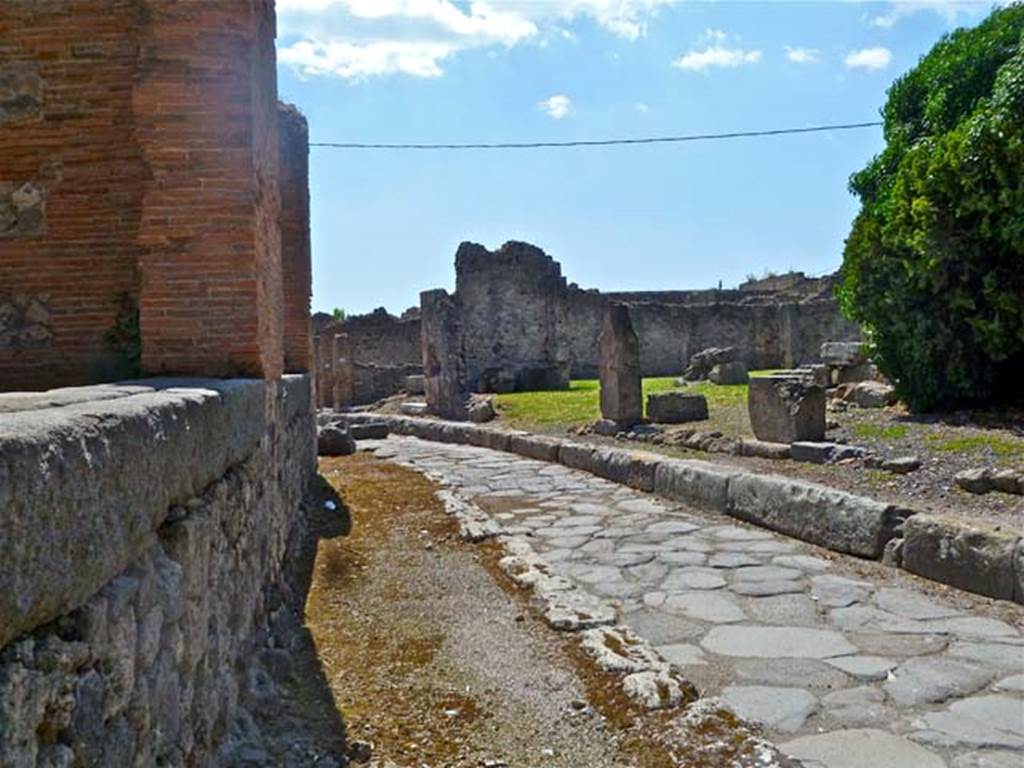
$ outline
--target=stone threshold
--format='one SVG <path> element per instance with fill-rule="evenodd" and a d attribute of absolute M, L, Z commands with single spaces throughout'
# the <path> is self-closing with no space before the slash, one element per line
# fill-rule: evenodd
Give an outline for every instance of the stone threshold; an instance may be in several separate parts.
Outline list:
<path fill-rule="evenodd" d="M 1024 604 L 1024 537 L 1017 533 L 966 524 L 960 520 L 914 510 L 785 476 L 750 472 L 699 460 L 674 459 L 650 452 L 602 447 L 576 441 L 458 422 L 363 412 L 331 414 L 331 420 L 352 424 L 383 423 L 393 432 L 430 441 L 474 445 L 580 469 L 613 482 L 730 516 L 831 550 L 889 564 L 925 578 L 988 597 Z"/>

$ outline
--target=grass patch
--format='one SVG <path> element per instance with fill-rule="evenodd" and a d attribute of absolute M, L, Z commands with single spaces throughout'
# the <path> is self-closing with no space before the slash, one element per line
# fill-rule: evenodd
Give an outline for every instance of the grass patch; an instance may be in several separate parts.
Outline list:
<path fill-rule="evenodd" d="M 892 440 L 899 440 L 905 438 L 909 432 L 909 428 L 905 425 L 900 424 L 890 425 L 881 425 L 865 423 L 863 424 L 857 424 L 852 427 L 853 434 L 857 437 L 867 439 Z"/>
<path fill-rule="evenodd" d="M 502 416 L 516 427 L 563 425 L 569 427 L 593 422 L 600 418 L 599 383 L 596 379 L 572 380 L 569 390 L 507 393 L 496 395 L 495 403 Z M 691 384 L 685 388 L 687 392 L 705 395 L 711 409 L 733 408 L 746 405 L 748 385 L 716 385 L 707 381 Z M 644 403 L 649 394 L 679 389 L 675 383 L 677 377 L 651 377 L 642 380 Z"/>
<path fill-rule="evenodd" d="M 961 453 L 976 453 L 988 450 L 996 456 L 1003 457 L 1024 457 L 1024 440 L 1009 438 L 997 435 L 978 435 L 950 438 L 938 435 L 932 435 L 927 438 L 931 448 L 938 452 Z"/>

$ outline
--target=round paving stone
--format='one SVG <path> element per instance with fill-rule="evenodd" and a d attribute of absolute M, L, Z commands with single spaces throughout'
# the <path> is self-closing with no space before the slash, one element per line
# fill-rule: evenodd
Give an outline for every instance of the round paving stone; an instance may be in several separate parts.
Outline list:
<path fill-rule="evenodd" d="M 685 534 L 698 530 L 699 526 L 687 522 L 670 520 L 655 523 L 647 527 L 645 533 L 650 534 L 662 535 Z"/>
<path fill-rule="evenodd" d="M 997 751 L 991 751 L 987 750 L 971 752 L 954 758 L 951 768 L 1021 768 L 1021 752 Z"/>
<path fill-rule="evenodd" d="M 815 573 L 821 573 L 832 567 L 832 563 L 826 559 L 805 555 L 781 555 L 776 557 L 772 561 L 773 565 L 789 568 L 794 568 Z"/>
<path fill-rule="evenodd" d="M 774 596 L 786 594 L 803 592 L 803 586 L 800 581 L 792 580 L 778 580 L 774 581 L 737 581 L 730 587 L 733 592 L 740 595 L 758 597 Z"/>
<path fill-rule="evenodd" d="M 748 566 L 757 566 L 763 564 L 761 560 L 745 553 L 733 552 L 723 552 L 714 554 L 709 560 L 708 565 L 715 568 L 721 568 L 725 569 L 740 568 Z"/>
<path fill-rule="evenodd" d="M 874 729 L 853 729 L 799 738 L 779 745 L 780 751 L 817 768 L 946 768 L 945 760 L 907 739 Z"/>
<path fill-rule="evenodd" d="M 947 657 L 916 657 L 907 660 L 897 668 L 891 677 L 883 686 L 892 700 L 899 706 L 916 706 L 920 704 L 944 701 L 952 697 L 962 697 L 975 692 L 986 686 L 995 676 L 995 671 L 975 664 Z"/>
<path fill-rule="evenodd" d="M 763 725 L 773 730 L 784 733 L 794 733 L 802 727 L 808 716 L 817 709 L 817 699 L 804 689 L 760 686 L 729 686 L 722 691 L 721 697 L 738 715 L 746 720 Z"/>
<path fill-rule="evenodd" d="M 758 566 L 738 568 L 734 571 L 733 578 L 738 581 L 778 581 L 798 579 L 804 575 L 801 571 L 789 568 L 784 568 L 776 566 L 763 566 Z"/>
<path fill-rule="evenodd" d="M 898 662 L 883 657 L 867 656 L 852 656 L 829 659 L 826 662 L 840 669 L 858 680 L 865 681 L 878 681 L 886 679 L 889 672 L 897 666 Z"/>
<path fill-rule="evenodd" d="M 791 686 L 794 681 L 799 681 L 804 688 L 820 690 L 834 690 L 842 688 L 850 682 L 850 678 L 844 673 L 820 660 L 805 658 L 776 658 L 769 664 L 760 659 L 742 659 L 735 661 L 733 665 L 737 678 L 746 681 L 768 685 Z"/>
<path fill-rule="evenodd" d="M 740 621 L 746 618 L 745 613 L 731 598 L 718 592 L 696 592 L 687 594 L 670 596 L 665 603 L 664 610 L 679 614 L 694 619 L 719 624 L 723 624 Z"/>
<path fill-rule="evenodd" d="M 868 599 L 874 590 L 874 586 L 867 582 L 853 580 L 830 575 L 812 577 L 812 597 L 823 605 L 836 608 L 842 608 Z"/>
<path fill-rule="evenodd" d="M 946 711 L 927 713 L 922 717 L 924 730 L 911 734 L 911 738 L 922 742 L 947 746 L 958 745 L 1024 750 L 1024 703 L 1019 698 L 1003 695 L 986 695 L 955 701 Z"/>
<path fill-rule="evenodd" d="M 863 686 L 834 692 L 823 697 L 821 701 L 823 715 L 849 728 L 863 727 L 891 723 L 894 714 L 884 705 L 885 697 L 884 693 L 876 687 Z"/>
<path fill-rule="evenodd" d="M 706 664 L 707 660 L 705 655 L 701 649 L 695 645 L 682 643 L 657 646 L 655 649 L 666 661 L 677 666 L 682 667 L 692 666 Z"/>
<path fill-rule="evenodd" d="M 938 619 L 961 615 L 961 612 L 934 602 L 917 593 L 905 589 L 889 588 L 881 588 L 876 592 L 875 601 L 879 608 L 904 617 L 917 620 Z"/>
<path fill-rule="evenodd" d="M 671 571 L 660 586 L 666 591 L 687 590 L 707 590 L 720 589 L 726 585 L 725 579 L 718 573 L 711 569 L 685 568 Z"/>
<path fill-rule="evenodd" d="M 702 645 L 706 650 L 728 656 L 766 658 L 808 658 L 821 659 L 854 654 L 858 650 L 839 633 L 831 630 L 819 630 L 800 627 L 731 626 L 713 628 L 702 641 Z"/>
<path fill-rule="evenodd" d="M 694 552 L 684 551 L 682 552 L 666 552 L 658 554 L 658 559 L 665 564 L 687 566 L 703 565 L 707 559 L 706 555 L 699 552 Z"/>
<path fill-rule="evenodd" d="M 994 684 L 993 688 L 998 691 L 1003 691 L 1024 692 L 1024 674 L 1018 674 L 1003 679 Z"/>

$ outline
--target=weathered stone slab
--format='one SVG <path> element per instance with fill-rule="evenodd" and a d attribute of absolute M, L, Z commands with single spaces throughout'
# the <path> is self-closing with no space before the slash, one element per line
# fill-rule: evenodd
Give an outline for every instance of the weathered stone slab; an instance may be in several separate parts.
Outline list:
<path fill-rule="evenodd" d="M 706 635 L 701 644 L 708 651 L 728 656 L 766 659 L 789 658 L 824 659 L 857 653 L 857 649 L 838 632 L 830 630 L 817 630 L 804 627 L 729 626 L 714 628 Z"/>
<path fill-rule="evenodd" d="M 776 476 L 743 474 L 729 480 L 729 515 L 835 550 L 873 559 L 879 559 L 887 542 L 896 535 L 903 521 L 910 513 L 897 507 L 814 484 Z"/>
<path fill-rule="evenodd" d="M 804 378 L 787 376 L 767 376 L 752 378 L 749 385 L 748 408 L 752 428 L 756 437 L 763 441 L 779 443 L 791 443 L 799 441 L 821 441 L 825 435 L 825 390 Z"/>
<path fill-rule="evenodd" d="M 37 626 L 81 604 L 141 553 L 172 505 L 184 503 L 254 452 L 265 430 L 267 384 L 252 380 L 165 380 L 133 382 L 149 391 L 115 399 L 82 402 L 64 407 L 5 414 L 0 419 L 0 531 L 0 647 L 26 629 Z"/>
<path fill-rule="evenodd" d="M 560 441 L 553 438 L 548 438 L 522 433 L 524 434 L 512 434 L 509 440 L 509 450 L 514 453 L 537 460 L 551 462 L 557 462 L 559 453 Z"/>
<path fill-rule="evenodd" d="M 719 385 L 735 385 L 746 384 L 749 380 L 749 376 L 747 367 L 745 363 L 740 360 L 716 364 L 708 374 L 708 380 Z"/>
<path fill-rule="evenodd" d="M 809 766 L 821 766 L 829 768 L 864 768 L 867 755 L 872 768 L 947 768 L 942 758 L 904 738 L 880 730 L 868 729 L 851 729 L 803 737 L 781 744 L 779 748 L 782 752 L 802 761 Z"/>
<path fill-rule="evenodd" d="M 600 401 L 602 417 L 624 425 L 636 424 L 643 419 L 643 402 L 638 338 L 631 323 L 628 306 L 611 302 L 606 308 L 602 332 L 599 340 L 600 358 Z"/>
<path fill-rule="evenodd" d="M 708 419 L 708 410 L 706 398 L 702 395 L 689 392 L 671 391 L 651 394 L 647 399 L 647 416 L 650 421 L 658 423 L 683 423 Z"/>
<path fill-rule="evenodd" d="M 1011 600 L 1015 599 L 1014 553 L 1020 542 L 1020 534 L 970 526 L 959 520 L 935 516 L 915 515 L 907 520 L 904 529 L 904 537 L 902 567 L 910 572 L 963 589 L 996 598 Z"/>
<path fill-rule="evenodd" d="M 730 479 L 739 475 L 739 471 L 702 461 L 678 460 L 664 459 L 657 465 L 654 481 L 654 492 L 666 497 L 702 508 L 725 512 L 728 504 L 728 484 Z"/>
<path fill-rule="evenodd" d="M 593 453 L 592 460 L 593 473 L 608 480 L 651 493 L 654 489 L 656 468 L 663 459 L 659 455 L 613 449 L 598 449 Z"/>
<path fill-rule="evenodd" d="M 742 456 L 747 456 L 771 459 L 785 459 L 790 458 L 791 452 L 789 443 L 776 443 L 759 440 L 743 439 L 739 445 L 739 454 Z"/>
<path fill-rule="evenodd" d="M 559 448 L 558 457 L 558 462 L 567 467 L 588 472 L 592 472 L 593 468 L 593 456 L 595 449 L 591 446 L 576 443 L 562 442 Z"/>
<path fill-rule="evenodd" d="M 857 365 L 866 361 L 863 342 L 824 342 L 821 348 L 821 358 L 823 362 L 829 365 L 846 367 Z"/>
<path fill-rule="evenodd" d="M 353 424 L 349 430 L 353 439 L 358 440 L 385 439 L 390 431 L 389 424 L 379 421 L 363 424 Z"/>

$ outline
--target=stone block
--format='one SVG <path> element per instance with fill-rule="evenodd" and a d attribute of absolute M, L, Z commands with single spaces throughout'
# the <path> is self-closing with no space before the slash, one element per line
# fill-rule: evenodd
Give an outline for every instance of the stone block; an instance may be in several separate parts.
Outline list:
<path fill-rule="evenodd" d="M 657 455 L 646 453 L 625 451 L 614 449 L 597 449 L 592 456 L 593 473 L 608 480 L 647 492 L 653 492 L 655 484 L 655 474 L 657 466 L 663 459 Z"/>
<path fill-rule="evenodd" d="M 421 292 L 421 327 L 424 363 L 425 393 L 429 411 L 444 418 L 460 421 L 466 420 L 469 394 L 462 338 L 462 329 L 458 302 L 443 289 Z"/>
<path fill-rule="evenodd" d="M 425 376 L 420 374 L 418 374 L 405 376 L 405 389 L 408 394 L 419 395 L 425 394 Z"/>
<path fill-rule="evenodd" d="M 846 386 L 843 396 L 845 402 L 865 408 L 880 408 L 892 405 L 897 401 L 895 390 L 891 385 L 876 381 L 863 381 L 858 383 Z"/>
<path fill-rule="evenodd" d="M 739 445 L 739 455 L 771 459 L 786 459 L 790 457 L 791 453 L 791 449 L 789 444 L 768 442 L 754 439 L 742 439 Z"/>
<path fill-rule="evenodd" d="M 319 428 L 317 432 L 317 455 L 329 457 L 351 455 L 356 449 L 354 438 L 349 428 L 340 424 L 333 424 Z"/>
<path fill-rule="evenodd" d="M 602 332 L 599 339 L 600 361 L 600 403 L 602 417 L 629 427 L 643 420 L 642 384 L 639 351 L 639 340 L 631 323 L 628 306 L 611 302 L 606 308 Z"/>
<path fill-rule="evenodd" d="M 834 366 L 853 366 L 866 361 L 863 342 L 824 342 L 821 348 L 821 358 L 824 363 Z"/>
<path fill-rule="evenodd" d="M 915 574 L 969 591 L 995 598 L 1010 600 L 1015 599 L 1019 585 L 1015 583 L 1014 559 L 1021 540 L 1019 533 L 975 527 L 956 519 L 916 514 L 905 522 L 902 567 Z"/>
<path fill-rule="evenodd" d="M 403 415 L 414 416 L 422 416 L 427 413 L 428 407 L 425 402 L 407 402 L 399 404 L 399 410 Z"/>
<path fill-rule="evenodd" d="M 833 443 L 825 442 L 794 442 L 791 446 L 791 458 L 795 461 L 811 463 L 822 464 L 829 462 L 832 458 L 835 452 L 837 446 Z"/>
<path fill-rule="evenodd" d="M 748 410 L 753 432 L 759 440 L 778 443 L 792 443 L 800 441 L 821 441 L 825 435 L 825 390 L 802 378 L 782 376 L 765 376 L 751 379 L 748 397 Z"/>
<path fill-rule="evenodd" d="M 440 441 L 445 443 L 458 444 L 464 445 L 469 443 L 471 430 L 474 428 L 471 425 L 462 423 L 442 423 L 440 430 Z"/>
<path fill-rule="evenodd" d="M 741 361 L 734 361 L 730 362 L 716 364 L 711 370 L 708 375 L 708 380 L 719 385 L 736 385 L 748 383 L 749 379 L 748 369 L 745 363 Z"/>
<path fill-rule="evenodd" d="M 852 366 L 839 367 L 836 372 L 835 380 L 835 384 L 843 384 L 864 382 L 877 380 L 879 373 L 877 368 L 873 363 L 867 362 L 863 362 Z"/>
<path fill-rule="evenodd" d="M 887 504 L 815 484 L 771 475 L 759 475 L 743 473 L 729 481 L 729 515 L 834 550 L 876 560 L 882 556 L 886 543 L 897 535 L 910 511 Z"/>
<path fill-rule="evenodd" d="M 702 508 L 724 513 L 728 506 L 728 483 L 741 472 L 707 462 L 684 460 L 670 460 L 666 459 L 659 462 L 655 472 L 654 492 L 665 497 Z"/>
<path fill-rule="evenodd" d="M 650 421 L 658 423 L 683 423 L 708 419 L 708 408 L 706 399 L 703 395 L 678 391 L 649 394 L 647 400 L 647 416 Z"/>
<path fill-rule="evenodd" d="M 470 397 L 467 410 L 468 419 L 472 422 L 477 423 L 485 423 L 493 420 L 496 416 L 492 397 L 483 395 L 474 395 Z"/>
<path fill-rule="evenodd" d="M 583 444 L 565 442 L 560 445 L 558 457 L 559 463 L 573 469 L 577 469 L 589 472 L 593 472 L 593 456 L 595 449 L 591 446 Z"/>
<path fill-rule="evenodd" d="M 523 433 L 515 433 L 510 436 L 509 450 L 516 454 L 541 461 L 552 462 L 557 462 L 559 453 L 560 441 L 554 439 Z"/>
<path fill-rule="evenodd" d="M 738 356 L 737 348 L 731 346 L 722 348 L 712 347 L 703 350 L 691 356 L 683 376 L 683 381 L 694 381 L 706 379 L 714 367 L 718 365 L 730 363 L 736 360 Z"/>
<path fill-rule="evenodd" d="M 356 440 L 383 439 L 387 437 L 390 431 L 389 424 L 380 421 L 360 424 L 353 424 L 350 429 L 351 436 Z"/>

